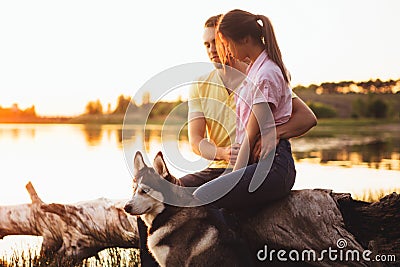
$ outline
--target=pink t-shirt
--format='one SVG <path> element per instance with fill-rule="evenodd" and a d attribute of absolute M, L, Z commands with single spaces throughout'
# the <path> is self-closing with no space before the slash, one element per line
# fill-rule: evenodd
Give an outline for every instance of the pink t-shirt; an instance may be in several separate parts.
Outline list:
<path fill-rule="evenodd" d="M 237 121 L 236 128 L 236 142 L 241 144 L 246 136 L 245 129 L 249 118 L 253 104 L 264 103 L 268 103 L 272 104 L 271 110 L 273 117 L 269 122 L 260 122 L 260 127 L 261 133 L 265 133 L 268 128 L 285 123 L 289 120 L 292 110 L 292 100 L 291 89 L 286 82 L 279 67 L 271 60 L 269 58 L 265 50 L 263 51 L 248 69 L 247 77 L 240 88 L 237 89 L 236 100 Z"/>

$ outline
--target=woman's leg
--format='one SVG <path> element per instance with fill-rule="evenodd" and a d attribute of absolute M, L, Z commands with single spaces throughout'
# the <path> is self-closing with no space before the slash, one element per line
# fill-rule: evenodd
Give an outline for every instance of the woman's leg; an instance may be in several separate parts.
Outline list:
<path fill-rule="evenodd" d="M 286 140 L 281 140 L 277 146 L 275 156 L 271 167 L 268 173 L 265 173 L 266 177 L 260 186 L 253 192 L 249 192 L 249 185 L 255 174 L 260 175 L 256 169 L 259 164 L 266 164 L 265 160 L 242 169 L 220 177 L 209 182 L 200 187 L 194 192 L 194 196 L 201 201 L 205 203 L 210 203 L 221 208 L 225 208 L 232 211 L 236 211 L 244 209 L 248 210 L 266 203 L 274 201 L 287 195 L 293 186 L 296 172 L 294 166 L 294 162 L 291 153 L 290 143 Z M 233 188 L 227 194 L 215 200 L 216 196 L 220 195 L 229 188 Z"/>

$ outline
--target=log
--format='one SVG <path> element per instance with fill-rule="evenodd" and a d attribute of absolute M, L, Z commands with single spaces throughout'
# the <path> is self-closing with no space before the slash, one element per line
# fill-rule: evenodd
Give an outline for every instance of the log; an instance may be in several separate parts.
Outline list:
<path fill-rule="evenodd" d="M 131 248 L 139 247 L 136 217 L 126 214 L 123 209 L 126 202 L 125 200 L 115 201 L 102 198 L 96 200 L 81 202 L 69 205 L 61 204 L 47 204 L 41 201 L 36 192 L 32 184 L 29 182 L 26 187 L 33 203 L 10 206 L 0 206 L 0 239 L 8 235 L 28 235 L 43 236 L 43 241 L 41 251 L 41 255 L 57 260 L 58 265 L 67 263 L 72 265 L 85 259 L 92 256 L 96 256 L 98 252 L 106 248 L 114 247 Z"/>
<path fill-rule="evenodd" d="M 283 251 L 280 255 L 293 263 L 307 264 L 311 266 L 377 266 L 377 262 L 369 262 L 361 257 L 361 253 L 369 250 L 373 253 L 367 256 L 371 259 L 378 254 L 395 255 L 397 262 L 386 262 L 386 266 L 395 266 L 400 264 L 400 231 L 398 226 L 400 221 L 400 196 L 394 193 L 383 198 L 378 202 L 370 203 L 353 200 L 349 194 L 334 193 L 330 190 L 317 189 L 293 191 L 288 197 L 267 206 L 255 214 L 238 214 L 239 222 L 238 230 L 246 240 L 257 263 L 263 266 L 272 262 L 276 265 L 286 266 L 288 262 L 283 262 L 276 256 L 279 250 Z M 73 204 L 47 204 L 42 202 L 29 182 L 27 188 L 33 203 L 11 206 L 0 206 L 0 238 L 9 235 L 32 235 L 43 236 L 42 253 L 55 258 L 61 258 L 71 264 L 96 255 L 100 250 L 111 247 L 139 248 L 136 218 L 125 213 L 123 207 L 127 200 L 109 200 L 104 198 Z M 360 260 L 346 260 L 345 253 L 349 251 L 359 251 Z M 324 250 L 336 250 L 336 261 L 327 254 L 323 257 L 319 254 Z M 317 254 L 315 260 L 311 254 L 311 250 Z M 300 258 L 305 251 L 306 258 Z M 340 260 L 340 250 L 343 255 Z"/>
<path fill-rule="evenodd" d="M 304 190 L 292 191 L 289 197 L 278 201 L 266 207 L 255 215 L 249 216 L 240 223 L 242 234 L 246 237 L 254 256 L 267 244 L 269 250 L 285 250 L 286 258 L 290 260 L 288 253 L 292 251 L 303 252 L 315 251 L 317 260 L 305 258 L 305 262 L 312 266 L 394 266 L 399 266 L 400 260 L 400 195 L 393 193 L 383 198 L 379 202 L 371 203 L 353 200 L 350 194 L 334 193 L 330 190 L 317 189 L 313 190 Z M 387 262 L 383 265 L 374 261 L 376 255 L 394 256 L 396 261 Z M 346 258 L 345 251 L 358 251 L 360 260 L 354 260 L 350 253 Z M 329 257 L 329 255 L 321 256 L 322 250 L 330 250 L 338 250 Z M 362 252 L 368 253 L 367 249 L 372 253 L 363 259 Z M 275 264 L 279 265 L 275 254 L 273 259 Z M 292 253 L 293 258 L 296 263 L 296 253 Z M 287 262 L 283 262 L 282 266 L 286 266 Z M 265 264 L 265 260 L 259 264 Z M 340 256 L 341 250 L 344 255 Z M 336 254 L 337 259 L 333 260 Z"/>

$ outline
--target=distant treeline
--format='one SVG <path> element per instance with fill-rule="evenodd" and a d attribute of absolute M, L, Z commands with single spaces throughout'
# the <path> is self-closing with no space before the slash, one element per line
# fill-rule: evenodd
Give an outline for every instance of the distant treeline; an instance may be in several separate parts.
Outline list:
<path fill-rule="evenodd" d="M 367 94 L 373 93 L 376 94 L 394 94 L 400 92 L 400 79 L 396 80 L 381 81 L 380 79 L 375 79 L 377 80 L 372 80 L 360 82 L 349 81 L 333 82 L 326 82 L 319 85 L 312 84 L 306 87 L 301 85 L 294 87 L 293 90 L 298 91 L 302 91 L 306 90 L 313 91 L 318 94 L 346 94 L 350 93 Z"/>
<path fill-rule="evenodd" d="M 140 114 L 147 115 L 151 118 L 156 118 L 168 115 L 172 113 L 177 116 L 187 116 L 187 103 L 180 100 L 173 102 L 164 102 L 162 101 L 155 103 L 150 102 L 150 96 L 148 92 L 145 99 L 141 105 L 137 105 L 135 101 L 129 96 L 119 95 L 116 106 L 114 110 L 111 110 L 109 104 L 107 110 L 105 113 L 101 103 L 99 100 L 91 101 L 86 105 L 85 110 L 85 114 L 94 115 L 102 115 L 107 114 L 112 115 L 125 114 L 129 106 L 129 113 L 134 114 Z"/>
<path fill-rule="evenodd" d="M 336 117 L 345 118 L 399 118 L 400 113 L 400 79 L 384 81 L 377 79 L 364 82 L 343 81 L 341 82 L 328 82 L 318 85 L 312 84 L 306 87 L 301 85 L 292 88 L 310 107 L 319 118 L 332 118 Z M 128 105 L 131 103 L 130 112 L 143 115 L 149 114 L 149 118 L 161 118 L 170 114 L 172 110 L 175 110 L 174 115 L 185 119 L 187 115 L 187 105 L 180 100 L 175 102 L 164 102 L 150 103 L 150 94 L 148 91 L 143 97 L 143 105 L 138 105 L 128 96 L 120 95 L 115 110 L 110 110 L 110 104 L 106 113 L 98 100 L 89 102 L 86 107 L 86 114 L 125 114 Z"/>
<path fill-rule="evenodd" d="M 382 81 L 379 79 L 362 82 L 345 81 L 339 82 L 326 82 L 319 85 L 312 84 L 308 86 L 297 85 L 292 89 L 301 99 L 307 103 L 317 116 L 319 118 L 391 118 L 400 119 L 400 79 L 394 80 Z M 129 115 L 135 118 L 141 119 L 146 118 L 156 121 L 162 121 L 167 115 L 174 119 L 181 120 L 186 120 L 188 108 L 187 103 L 180 99 L 174 102 L 163 102 L 151 103 L 150 91 L 143 94 L 142 104 L 138 105 L 130 96 L 120 95 L 117 100 L 116 106 L 112 110 L 110 102 L 105 109 L 100 100 L 90 101 L 86 104 L 83 115 L 74 118 L 60 117 L 54 118 L 37 116 L 35 106 L 22 110 L 15 104 L 10 108 L 2 108 L 0 105 L 0 122 L 47 122 L 76 123 L 98 122 L 101 123 L 121 123 L 129 105 Z"/>
<path fill-rule="evenodd" d="M 20 109 L 18 106 L 18 104 L 13 104 L 12 107 L 8 108 L 4 108 L 0 106 L 0 118 L 16 119 L 21 118 L 35 118 L 36 116 L 35 106 L 34 105 L 26 109 Z"/>
<path fill-rule="evenodd" d="M 334 83 L 322 83 L 321 85 L 297 86 L 292 89 L 309 105 L 318 118 L 331 118 L 335 117 L 346 118 L 400 118 L 400 79 L 396 80 L 382 81 L 378 79 L 365 82 L 359 82 L 345 81 Z"/>

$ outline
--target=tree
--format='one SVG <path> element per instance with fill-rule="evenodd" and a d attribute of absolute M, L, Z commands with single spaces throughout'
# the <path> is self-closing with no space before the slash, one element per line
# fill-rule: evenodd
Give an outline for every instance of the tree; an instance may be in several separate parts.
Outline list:
<path fill-rule="evenodd" d="M 367 117 L 380 118 L 384 118 L 388 116 L 389 106 L 388 104 L 381 99 L 376 99 L 376 96 L 372 95 L 369 95 L 368 100 L 364 101 L 360 98 L 359 98 L 353 102 L 353 109 L 352 116 L 355 117 Z"/>
<path fill-rule="evenodd" d="M 31 107 L 24 110 L 24 114 L 27 115 L 32 116 L 36 116 L 35 106 L 33 104 Z"/>
<path fill-rule="evenodd" d="M 357 98 L 357 99 L 353 101 L 352 106 L 352 117 L 356 118 L 361 117 L 365 117 L 366 115 L 367 110 L 366 109 L 366 105 L 364 101 L 360 98 Z"/>
<path fill-rule="evenodd" d="M 307 103 L 310 108 L 315 114 L 317 118 L 332 118 L 337 116 L 337 114 L 336 110 L 332 107 L 328 105 L 318 102 L 307 102 Z"/>
<path fill-rule="evenodd" d="M 131 97 L 127 96 L 126 98 L 124 95 L 120 95 L 118 98 L 117 105 L 114 111 L 113 110 L 113 114 L 125 114 L 126 111 L 131 102 Z M 134 105 L 133 101 L 132 104 Z"/>
<path fill-rule="evenodd" d="M 387 116 L 388 106 L 383 100 L 379 99 L 375 99 L 370 102 L 368 106 L 368 111 L 369 115 L 375 118 L 384 118 Z"/>
<path fill-rule="evenodd" d="M 97 101 L 89 101 L 85 108 L 85 113 L 87 114 L 94 115 L 103 114 L 103 108 L 101 103 L 100 100 L 95 100 Z"/>

